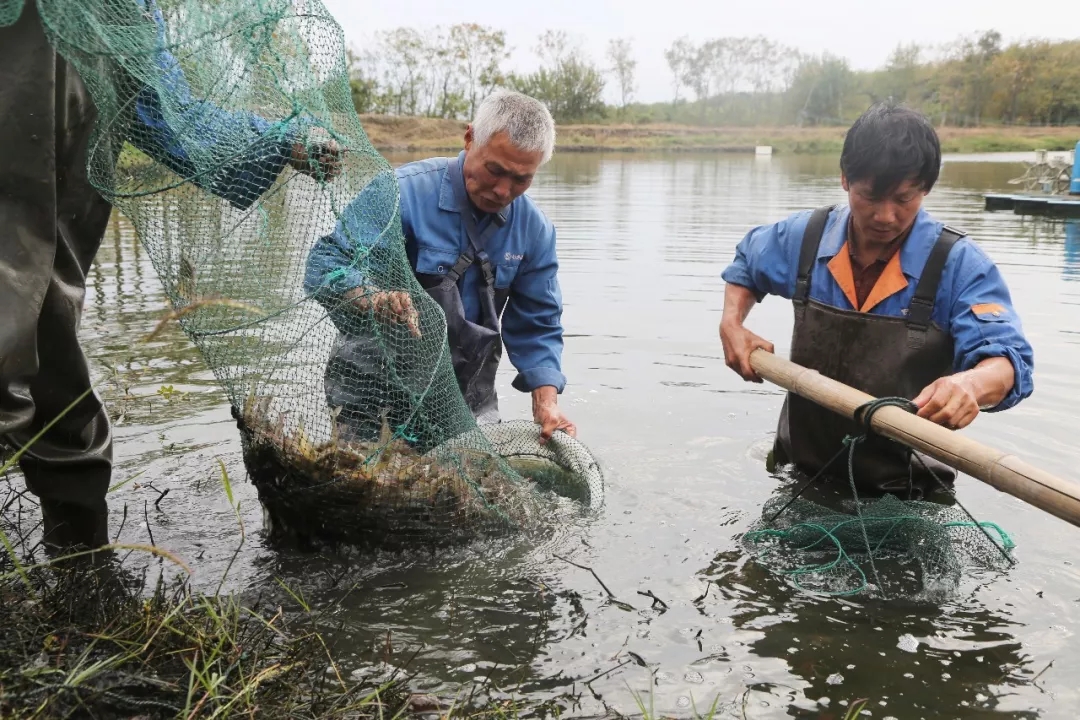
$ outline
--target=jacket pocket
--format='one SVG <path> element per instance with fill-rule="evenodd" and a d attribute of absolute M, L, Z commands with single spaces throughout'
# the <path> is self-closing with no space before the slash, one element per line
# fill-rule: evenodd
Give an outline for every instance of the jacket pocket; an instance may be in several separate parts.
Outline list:
<path fill-rule="evenodd" d="M 419 274 L 438 275 L 446 275 L 454 266 L 458 258 L 457 254 L 443 250 L 429 247 L 420 246 L 417 250 L 417 258 L 415 272 Z"/>

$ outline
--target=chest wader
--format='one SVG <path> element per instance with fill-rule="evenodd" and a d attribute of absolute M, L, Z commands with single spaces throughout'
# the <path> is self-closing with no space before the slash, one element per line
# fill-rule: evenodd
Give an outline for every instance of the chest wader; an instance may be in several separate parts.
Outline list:
<path fill-rule="evenodd" d="M 56 54 L 46 38 L 35 2 L 27 2 L 19 19 L 11 26 L 0 28 L 0 317 L 0 439 L 20 448 L 91 386 L 87 362 L 77 338 L 85 293 L 85 279 L 110 217 L 111 207 L 88 182 L 86 175 L 87 147 L 97 112 L 77 72 Z M 99 398 L 92 392 L 27 450 L 20 462 L 28 488 L 41 499 L 47 545 L 102 545 L 108 541 L 105 495 L 111 478 L 112 446 L 108 417 Z"/>
<path fill-rule="evenodd" d="M 931 320 L 941 275 L 952 247 L 963 235 L 946 226 L 933 247 L 905 317 L 892 317 L 838 309 L 810 299 L 810 281 L 830 208 L 820 208 L 812 215 L 803 237 L 793 303 L 795 318 L 791 349 L 791 361 L 876 397 L 897 396 L 912 399 L 932 382 L 953 372 L 953 339 Z M 793 463 L 801 471 L 814 476 L 842 449 L 844 437 L 863 434 L 857 423 L 790 392 L 781 411 L 774 450 L 777 464 Z M 857 490 L 871 494 L 893 494 L 904 499 L 924 499 L 940 487 L 908 447 L 872 433 L 855 450 L 854 473 Z M 846 486 L 848 482 L 847 453 L 843 453 L 824 474 Z M 920 458 L 942 481 L 952 484 L 956 471 L 921 454 Z"/>
<path fill-rule="evenodd" d="M 447 323 L 447 341 L 458 386 L 474 418 L 481 423 L 500 421 L 494 379 L 503 352 L 499 317 L 508 297 L 508 290 L 496 290 L 494 268 L 485 251 L 486 243 L 506 223 L 504 214 L 495 215 L 481 233 L 478 229 L 464 185 L 461 163 L 455 158 L 447 167 L 460 212 L 463 233 L 467 239 L 467 248 L 445 275 L 416 273 L 417 279 L 428 294 L 442 309 Z M 324 378 L 328 406 L 340 409 L 338 420 L 342 437 L 370 441 L 378 439 L 384 418 L 389 427 L 424 437 L 442 435 L 417 426 L 429 415 L 413 406 L 414 400 L 400 390 L 401 386 L 422 387 L 428 379 L 410 375 L 421 370 L 411 367 L 406 352 L 398 352 L 368 334 L 340 333 L 335 342 Z M 478 263 L 484 281 L 479 290 L 480 323 L 466 320 L 458 282 L 473 263 Z M 385 374 L 391 370 L 404 380 L 390 383 Z"/>
<path fill-rule="evenodd" d="M 418 279 L 427 292 L 442 307 L 447 323 L 447 336 L 455 374 L 460 389 L 475 418 L 481 423 L 499 422 L 499 414 L 495 380 L 502 353 L 501 329 L 499 319 L 508 297 L 509 289 L 495 290 L 495 270 L 485 250 L 488 241 L 505 224 L 505 214 L 494 215 L 483 231 L 479 231 L 464 183 L 461 162 L 456 158 L 450 161 L 447 169 L 459 208 L 463 230 L 468 240 L 468 246 L 445 276 L 418 274 Z M 484 283 L 479 289 L 480 318 L 477 324 L 466 319 L 458 281 L 474 263 L 478 264 Z"/>

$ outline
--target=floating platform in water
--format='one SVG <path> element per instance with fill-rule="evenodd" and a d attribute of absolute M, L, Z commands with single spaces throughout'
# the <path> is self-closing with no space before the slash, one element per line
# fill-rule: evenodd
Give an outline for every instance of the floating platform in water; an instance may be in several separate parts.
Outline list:
<path fill-rule="evenodd" d="M 994 193 L 984 195 L 985 203 L 985 209 L 989 211 L 1004 210 L 1012 210 L 1015 214 L 1028 215 L 1036 215 L 1063 218 L 1080 218 L 1080 195 L 1034 195 Z"/>

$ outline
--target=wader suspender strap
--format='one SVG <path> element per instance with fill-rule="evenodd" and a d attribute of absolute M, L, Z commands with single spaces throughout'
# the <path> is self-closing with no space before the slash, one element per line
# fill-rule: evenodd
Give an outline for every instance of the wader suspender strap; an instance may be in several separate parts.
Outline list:
<path fill-rule="evenodd" d="M 489 259 L 484 249 L 488 241 L 506 222 L 506 209 L 495 214 L 483 232 L 479 233 L 464 183 L 461 163 L 455 158 L 449 163 L 447 168 L 469 240 L 470 248 L 461 254 L 453 267 L 447 274 L 448 279 L 455 284 L 471 265 L 475 259 L 479 260 L 485 283 L 485 287 L 491 289 L 494 285 L 494 272 Z"/>
<path fill-rule="evenodd" d="M 948 226 L 944 226 L 925 265 L 908 310 L 908 344 L 912 347 L 921 347 L 929 328 L 934 305 L 942 274 L 952 248 L 965 234 Z"/>
<path fill-rule="evenodd" d="M 803 235 L 800 253 L 797 278 L 793 299 L 797 316 L 801 316 L 802 312 L 809 298 L 810 282 L 814 264 L 829 214 L 833 210 L 833 206 L 826 206 L 814 211 L 808 222 Z"/>

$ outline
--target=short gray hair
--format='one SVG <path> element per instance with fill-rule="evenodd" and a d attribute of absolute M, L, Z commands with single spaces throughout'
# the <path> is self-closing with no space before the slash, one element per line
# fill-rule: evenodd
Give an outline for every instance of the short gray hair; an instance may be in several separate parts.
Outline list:
<path fill-rule="evenodd" d="M 556 134 L 554 121 L 547 107 L 540 101 L 524 94 L 507 90 L 497 90 L 483 100 L 478 108 L 472 124 L 474 141 L 481 147 L 499 132 L 506 132 L 514 146 L 522 150 L 543 153 L 541 164 L 548 162 L 553 154 Z"/>

